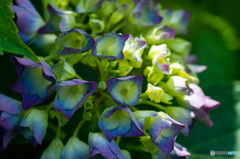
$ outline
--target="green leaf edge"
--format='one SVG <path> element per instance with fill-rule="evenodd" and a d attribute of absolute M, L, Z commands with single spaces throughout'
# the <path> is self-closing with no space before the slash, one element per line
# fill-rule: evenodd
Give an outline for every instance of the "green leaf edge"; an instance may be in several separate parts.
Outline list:
<path fill-rule="evenodd" d="M 0 5 L 0 10 L 1 8 L 3 12 L 0 13 L 1 14 L 0 17 L 5 17 L 5 19 L 1 19 L 1 21 L 6 21 L 7 23 L 7 24 L 3 26 L 8 29 L 10 28 L 10 33 L 9 35 L 5 37 L 4 35 L 0 34 L 0 55 L 3 55 L 3 51 L 16 54 L 22 55 L 27 57 L 35 62 L 39 63 L 39 61 L 36 55 L 32 50 L 32 49 L 25 44 L 21 39 L 19 35 L 17 34 L 18 30 L 12 18 L 14 18 L 14 13 L 11 9 L 9 5 L 13 4 L 12 3 L 12 0 L 1 0 Z M 5 44 L 10 43 L 7 45 Z M 9 28 L 7 28 L 8 26 Z M 6 15 L 3 15 L 4 14 Z"/>

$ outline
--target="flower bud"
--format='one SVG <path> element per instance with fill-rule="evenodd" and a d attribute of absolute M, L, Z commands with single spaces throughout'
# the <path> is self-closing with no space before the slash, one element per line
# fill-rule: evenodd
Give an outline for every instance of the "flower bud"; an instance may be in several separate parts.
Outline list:
<path fill-rule="evenodd" d="M 89 25 L 91 29 L 94 33 L 100 33 L 105 29 L 105 25 L 104 21 L 97 19 L 90 19 L 89 21 Z"/>
<path fill-rule="evenodd" d="M 21 131 L 25 138 L 29 139 L 32 143 L 34 146 L 36 143 L 41 144 L 44 137 L 46 133 L 48 122 L 48 112 L 45 110 L 40 110 L 33 108 L 29 110 L 22 120 L 20 124 L 21 127 L 24 128 L 28 128 L 26 129 Z"/>
<path fill-rule="evenodd" d="M 85 143 L 80 140 L 76 137 L 71 137 L 68 141 L 64 147 L 60 157 L 60 159 L 88 159 L 90 155 L 89 152 L 89 146 Z"/>
<path fill-rule="evenodd" d="M 121 12 L 116 11 L 111 15 L 110 19 L 110 23 L 115 24 L 122 20 L 124 16 Z"/>
<path fill-rule="evenodd" d="M 41 156 L 41 159 L 56 159 L 60 158 L 60 156 L 63 150 L 64 146 L 62 142 L 59 138 L 54 138 L 56 139 L 53 139 L 46 149 L 44 151 Z"/>

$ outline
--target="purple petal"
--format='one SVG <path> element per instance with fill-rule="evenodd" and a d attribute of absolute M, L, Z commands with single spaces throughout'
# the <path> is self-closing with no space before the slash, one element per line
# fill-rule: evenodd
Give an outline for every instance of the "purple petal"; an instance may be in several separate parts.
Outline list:
<path fill-rule="evenodd" d="M 141 35 L 140 38 L 136 37 L 134 39 L 132 35 L 130 35 L 127 41 L 126 42 L 126 43 L 123 50 L 124 55 L 124 59 L 130 60 L 132 66 L 137 68 L 141 67 L 142 60 L 142 56 L 141 58 L 144 49 L 147 45 L 146 41 L 145 41 Z"/>
<path fill-rule="evenodd" d="M 36 147 L 38 143 L 38 142 L 34 136 L 31 130 L 27 127 L 18 127 L 17 129 L 17 133 L 21 134 L 31 143 L 33 147 Z"/>
<path fill-rule="evenodd" d="M 7 112 L 3 112 L 1 113 L 0 111 L 0 126 L 1 126 L 6 129 L 9 130 L 13 129 L 18 123 L 20 121 L 21 117 L 20 115 L 16 115 L 5 113 Z"/>
<path fill-rule="evenodd" d="M 71 79 L 73 80 L 65 81 L 61 82 L 61 83 L 56 85 L 57 94 L 53 103 L 54 107 L 57 111 L 61 111 L 67 119 L 70 119 L 71 117 L 78 108 L 81 107 L 85 100 L 97 89 L 97 85 L 95 82 L 91 82 L 78 79 Z"/>
<path fill-rule="evenodd" d="M 133 114 L 136 119 L 138 123 L 142 130 L 144 128 L 145 124 L 145 118 L 149 117 L 153 117 L 157 116 L 157 112 L 153 111 L 135 111 Z"/>
<path fill-rule="evenodd" d="M 13 87 L 13 90 L 21 94 L 23 98 L 22 104 L 23 108 L 24 109 L 28 109 L 32 106 L 39 103 L 44 102 L 52 92 L 52 88 L 53 86 L 56 82 L 55 75 L 51 72 L 51 68 L 44 62 L 36 63 L 28 59 L 20 58 L 14 56 L 11 58 L 15 65 L 17 69 L 17 74 L 19 78 L 18 80 Z"/>
<path fill-rule="evenodd" d="M 50 15 L 49 21 L 48 21 L 46 25 L 39 29 L 38 31 L 40 34 L 49 33 L 58 33 L 62 32 L 67 31 L 73 28 L 75 23 L 75 19 L 76 13 L 75 13 L 71 11 L 64 11 L 49 4 L 48 4 L 47 8 Z"/>
<path fill-rule="evenodd" d="M 176 38 L 175 37 L 175 30 L 167 26 L 159 25 L 161 26 L 157 26 L 152 29 L 149 30 L 145 35 L 146 36 L 144 36 L 147 42 L 152 45 L 157 45 L 162 43 L 168 40 Z"/>
<path fill-rule="evenodd" d="M 190 155 L 190 154 L 187 150 L 186 148 L 179 144 L 175 142 L 174 147 L 174 149 L 170 154 L 171 157 L 185 157 Z"/>
<path fill-rule="evenodd" d="M 9 114 L 20 114 L 22 111 L 21 104 L 20 102 L 15 100 L 15 99 L 8 97 L 2 94 L 0 94 L 0 111 L 3 111 Z"/>
<path fill-rule="evenodd" d="M 165 153 L 168 153 L 172 151 L 174 146 L 174 143 L 178 134 L 184 127 L 184 125 L 174 120 L 166 114 L 160 111 L 156 117 L 153 117 L 152 124 L 149 131 L 150 132 L 150 136 L 152 140 L 160 149 L 162 151 Z"/>
<path fill-rule="evenodd" d="M 199 73 L 204 71 L 208 68 L 206 67 L 208 66 L 202 65 L 188 64 L 188 66 L 191 72 L 194 73 Z"/>
<path fill-rule="evenodd" d="M 106 59 L 111 60 L 119 59 L 123 59 L 124 57 L 123 52 L 123 48 L 129 36 L 128 34 L 120 35 L 116 33 L 108 33 L 110 34 L 105 34 L 105 35 L 96 40 L 95 46 L 92 50 L 92 55 L 95 56 Z"/>
<path fill-rule="evenodd" d="M 173 136 L 169 137 L 163 137 L 161 138 L 161 142 L 158 144 L 157 145 L 160 149 L 162 152 L 167 153 L 171 152 L 174 148 L 174 143 L 176 139 L 176 136 Z"/>
<path fill-rule="evenodd" d="M 14 131 L 9 131 L 5 129 L 0 126 L 0 151 L 4 151 L 4 150 L 10 142 L 15 136 L 16 135 Z"/>
<path fill-rule="evenodd" d="M 44 25 L 44 21 L 43 20 L 29 0 L 15 0 L 13 5 L 10 6 L 16 16 L 15 22 L 17 26 L 19 31 L 19 35 L 23 41 L 27 44 L 29 44 L 35 39 L 38 29 Z"/>
<path fill-rule="evenodd" d="M 190 13 L 184 10 L 173 11 L 171 10 L 165 10 L 163 13 L 164 20 L 168 22 L 166 23 L 175 29 L 177 33 L 183 34 L 187 34 L 187 26 L 191 15 L 190 14 Z"/>
<path fill-rule="evenodd" d="M 166 111 L 165 112 L 175 120 L 185 125 L 185 127 L 181 130 L 182 134 L 186 137 L 188 136 L 190 129 L 191 124 L 192 126 L 192 121 L 191 110 L 186 109 L 181 107 L 167 107 Z"/>
<path fill-rule="evenodd" d="M 116 103 L 122 105 L 120 106 L 125 106 L 127 107 L 136 105 L 139 99 L 141 92 L 142 87 L 142 83 L 143 79 L 141 75 L 136 75 L 138 76 L 130 76 L 118 78 L 109 78 L 106 83 L 107 83 L 107 88 L 112 98 Z"/>
<path fill-rule="evenodd" d="M 207 126 L 210 127 L 214 124 L 213 123 L 211 119 L 210 120 L 209 112 L 214 109 L 218 107 L 220 104 L 219 102 L 214 100 L 207 96 L 205 98 L 205 104 L 199 109 L 193 109 L 194 118 L 193 116 L 193 118 L 202 122 Z"/>
<path fill-rule="evenodd" d="M 163 53 L 159 55 L 156 55 L 153 59 L 153 63 L 162 73 L 167 74 L 171 74 L 171 70 L 169 68 L 169 63 L 170 65 L 169 61 L 166 60 L 167 53 Z"/>
<path fill-rule="evenodd" d="M 119 136 L 127 137 L 140 136 L 144 136 L 144 134 L 142 130 L 138 124 L 130 109 L 119 106 L 115 106 L 110 108 L 102 114 L 98 122 L 99 127 L 103 132 L 109 141 Z"/>
<path fill-rule="evenodd" d="M 187 94 L 188 89 L 186 84 L 187 80 L 187 79 L 177 76 L 174 76 L 170 77 L 166 84 L 167 89 L 171 95 L 176 96 Z"/>
<path fill-rule="evenodd" d="M 129 21 L 133 24 L 139 27 L 149 27 L 158 24 L 162 21 L 162 17 L 151 7 L 150 2 L 150 1 L 141 0 L 139 3 L 137 3 L 135 8 L 134 8 L 130 14 Z"/>
<path fill-rule="evenodd" d="M 153 116 L 153 120 L 151 126 L 149 130 L 151 138 L 153 141 L 154 143 L 155 141 L 158 137 L 162 130 L 162 120 L 160 116 L 158 115 L 154 117 Z"/>
<path fill-rule="evenodd" d="M 196 55 L 188 55 L 186 61 L 187 59 L 187 63 L 192 63 L 193 64 L 198 62 L 198 57 L 197 59 Z"/>
<path fill-rule="evenodd" d="M 220 105 L 220 102 L 217 101 L 212 99 L 208 96 L 205 96 L 205 103 L 203 107 L 203 109 L 207 112 L 208 112 L 216 108 Z"/>
<path fill-rule="evenodd" d="M 190 84 L 189 85 L 190 91 L 190 95 L 188 95 L 184 96 L 184 98 L 179 100 L 179 99 L 176 100 L 180 102 L 178 103 L 182 103 L 185 106 L 189 108 L 195 107 L 193 108 L 199 109 L 204 105 L 205 101 L 205 96 L 202 90 L 198 85 L 192 83 Z"/>
<path fill-rule="evenodd" d="M 57 44 L 58 44 L 60 48 L 58 52 L 59 55 L 66 55 L 74 53 L 80 53 L 87 50 L 91 49 L 95 45 L 95 41 L 92 37 L 82 30 L 78 29 L 72 29 L 66 32 L 61 35 L 55 40 Z"/>
<path fill-rule="evenodd" d="M 34 141 L 34 139 L 39 143 L 40 144 L 41 144 L 44 137 L 45 136 L 48 123 L 48 112 L 44 110 L 32 109 L 31 109 L 26 115 L 23 119 L 20 124 L 21 127 L 26 127 L 24 128 L 30 129 L 25 131 L 22 131 L 23 135 L 28 139 Z M 33 140 L 31 136 L 33 135 L 34 138 Z M 29 133 L 29 130 L 31 131 L 31 133 Z"/>
<path fill-rule="evenodd" d="M 89 146 L 90 158 L 93 158 L 95 155 L 100 154 L 104 157 L 108 159 L 118 159 L 116 158 L 122 159 L 124 158 L 123 154 L 122 154 L 120 149 L 116 143 L 115 142 L 115 141 L 108 142 L 104 135 L 99 133 L 90 133 L 89 136 L 88 140 L 89 142 Z"/>

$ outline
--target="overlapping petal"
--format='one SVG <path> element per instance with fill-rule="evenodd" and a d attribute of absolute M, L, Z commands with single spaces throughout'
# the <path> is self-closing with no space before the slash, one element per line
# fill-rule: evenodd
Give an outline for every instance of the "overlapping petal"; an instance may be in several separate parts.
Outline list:
<path fill-rule="evenodd" d="M 217 101 L 210 98 L 211 97 L 206 96 L 205 95 L 204 104 L 200 109 L 193 109 L 193 114 L 194 114 L 193 118 L 204 123 L 206 126 L 211 127 L 213 124 L 212 120 L 210 119 L 209 112 L 214 109 L 218 107 L 220 104 L 221 103 Z"/>
<path fill-rule="evenodd" d="M 148 59 L 152 59 L 151 60 L 156 56 L 162 55 L 162 54 L 166 55 L 170 55 L 170 50 L 168 49 L 166 44 L 163 44 L 159 45 L 152 45 L 148 53 Z"/>
<path fill-rule="evenodd" d="M 207 68 L 207 66 L 203 65 L 189 64 L 188 65 L 188 66 L 190 70 L 190 72 L 195 73 L 199 73 L 205 71 Z"/>
<path fill-rule="evenodd" d="M 164 53 L 160 55 L 156 55 L 153 59 L 153 65 L 159 70 L 163 73 L 166 74 L 171 74 L 171 70 L 169 66 L 170 64 L 169 60 L 167 58 L 168 54 L 166 53 Z"/>
<path fill-rule="evenodd" d="M 104 1 L 105 0 L 90 0 L 86 1 L 79 1 L 76 7 L 76 11 L 79 13 L 87 13 L 92 12 L 99 8 Z"/>
<path fill-rule="evenodd" d="M 88 140 L 89 142 L 89 146 L 90 158 L 92 158 L 97 155 L 100 154 L 107 159 L 125 159 L 125 158 L 122 153 L 120 149 L 113 139 L 110 143 L 103 134 L 99 133 L 90 133 L 89 136 Z"/>
<path fill-rule="evenodd" d="M 185 94 L 187 94 L 188 90 L 187 83 L 186 83 L 188 80 L 184 78 L 177 76 L 171 76 L 166 83 L 166 88 L 170 94 L 176 97 L 181 96 Z"/>
<path fill-rule="evenodd" d="M 148 97 L 150 100 L 155 102 L 158 103 L 162 102 L 167 104 L 171 104 L 170 100 L 171 100 L 174 98 L 165 92 L 164 91 L 162 88 L 155 86 L 154 86 L 150 83 L 148 83 L 146 92 L 148 96 Z"/>
<path fill-rule="evenodd" d="M 20 58 L 13 56 L 12 59 L 17 69 L 17 74 L 19 78 L 18 80 L 13 87 L 13 90 L 21 94 L 23 98 L 22 104 L 23 108 L 24 109 L 28 109 L 32 106 L 36 104 L 40 103 L 46 100 L 49 95 L 51 94 L 53 85 L 56 83 L 55 75 L 51 72 L 51 69 L 48 64 L 42 61 L 39 62 L 41 63 L 36 63 L 28 59 L 22 58 Z"/>
<path fill-rule="evenodd" d="M 22 113 L 21 103 L 11 98 L 4 95 L 0 94 L 0 126 L 6 129 L 6 130 L 10 130 L 14 128 L 19 122 L 21 118 L 21 111 Z"/>
<path fill-rule="evenodd" d="M 70 119 L 71 117 L 78 108 L 81 107 L 85 100 L 97 89 L 97 85 L 95 82 L 91 82 L 78 79 L 71 79 L 73 80 L 65 81 L 61 82 L 61 83 L 56 85 L 56 89 L 57 93 L 53 104 L 55 109 L 58 111 L 61 111 L 67 119 Z"/>
<path fill-rule="evenodd" d="M 14 131 L 10 130 L 10 131 L 0 126 L 0 151 L 4 151 L 4 150 L 13 138 L 15 137 L 16 133 Z"/>
<path fill-rule="evenodd" d="M 136 105 L 139 99 L 141 92 L 142 87 L 142 83 L 143 79 L 141 75 L 136 75 L 138 76 L 130 76 L 118 78 L 111 78 L 107 80 L 107 88 L 113 100 L 119 105 L 129 107 L 127 106 L 132 106 Z"/>
<path fill-rule="evenodd" d="M 47 8 L 50 15 L 50 17 L 48 21 L 45 26 L 41 27 L 38 32 L 41 34 L 46 33 L 58 33 L 62 32 L 67 31 L 73 28 L 75 24 L 75 21 L 76 13 L 71 11 L 65 11 L 55 7 L 49 4 L 48 4 Z"/>
<path fill-rule="evenodd" d="M 144 36 L 148 44 L 155 45 L 157 45 L 167 41 L 171 39 L 174 39 L 175 35 L 175 31 L 174 29 L 169 27 L 165 25 L 159 25 L 153 28 L 148 30 Z"/>
<path fill-rule="evenodd" d="M 171 117 L 175 120 L 185 125 L 185 127 L 181 130 L 182 134 L 186 137 L 188 136 L 189 132 L 191 129 L 191 125 L 193 124 L 192 117 L 192 111 L 188 109 L 180 107 L 174 107 L 170 106 L 172 107 L 167 107 L 166 111 L 165 112 Z"/>
<path fill-rule="evenodd" d="M 108 33 L 110 34 L 106 34 L 98 39 L 97 38 L 95 46 L 92 50 L 92 52 L 93 56 L 97 56 L 101 58 L 107 59 L 109 60 L 122 59 L 124 58 L 123 51 L 124 46 L 129 36 L 128 34 L 120 35 L 116 33 Z"/>
<path fill-rule="evenodd" d="M 190 87 L 189 94 L 187 95 L 185 95 L 181 97 L 178 97 L 177 100 L 179 103 L 180 104 L 185 107 L 190 108 L 194 108 L 199 109 L 204 105 L 205 101 L 205 95 L 202 90 L 198 85 L 192 83 L 190 84 L 189 85 L 189 89 Z"/>
<path fill-rule="evenodd" d="M 46 133 L 47 128 L 48 124 L 48 112 L 45 110 L 40 110 L 33 108 L 32 107 L 25 115 L 22 120 L 20 124 L 21 127 L 19 131 L 26 139 L 30 140 L 30 141 L 34 146 L 38 143 L 39 144 L 41 144 Z"/>
<path fill-rule="evenodd" d="M 141 0 L 140 2 L 136 2 L 136 6 L 135 7 L 131 12 L 129 16 L 129 21 L 133 24 L 139 27 L 149 27 L 158 24 L 162 21 L 162 17 L 156 12 L 150 4 L 150 1 L 148 0 Z"/>
<path fill-rule="evenodd" d="M 133 114 L 130 109 L 119 106 L 114 106 L 104 111 L 99 119 L 98 124 L 99 128 L 101 129 L 109 141 L 119 136 L 127 137 L 140 136 L 144 136 L 144 134 L 138 123 L 134 117 Z"/>
<path fill-rule="evenodd" d="M 175 29 L 177 33 L 183 34 L 187 34 L 187 26 L 191 15 L 190 14 L 190 13 L 184 10 L 171 11 L 173 10 L 170 9 L 168 9 L 164 11 L 163 12 L 164 21 L 162 21 L 167 23 L 167 24 Z"/>
<path fill-rule="evenodd" d="M 127 41 L 126 42 L 126 43 L 123 50 L 124 58 L 125 59 L 130 60 L 132 65 L 137 68 L 141 67 L 142 61 L 142 56 L 141 58 L 144 49 L 147 45 L 146 41 L 145 41 L 141 35 L 140 38 L 136 37 L 134 39 L 132 35 L 130 35 Z"/>
<path fill-rule="evenodd" d="M 162 112 L 159 112 L 157 116 L 153 117 L 149 131 L 150 132 L 150 136 L 152 140 L 159 148 L 162 152 L 167 153 L 171 152 L 172 151 L 174 147 L 174 143 L 178 134 L 184 127 L 184 125 L 174 120 L 166 114 Z"/>
<path fill-rule="evenodd" d="M 61 154 L 60 159 L 89 159 L 90 154 L 89 153 L 89 146 L 87 144 L 80 140 L 76 137 L 74 137 L 74 136 L 70 138 L 64 148 Z"/>
<path fill-rule="evenodd" d="M 60 55 L 64 55 L 80 53 L 87 50 L 91 49 L 95 45 L 95 41 L 92 37 L 82 30 L 80 29 L 72 29 L 66 32 L 61 35 L 55 40 L 56 42 L 59 46 L 60 47 L 58 53 Z"/>
<path fill-rule="evenodd" d="M 21 119 L 21 115 L 22 111 L 21 103 L 13 99 L 2 94 L 0 94 L 0 151 L 3 151 L 11 140 L 12 140 L 15 135 L 16 135 L 15 130 L 18 126 L 19 123 Z"/>
<path fill-rule="evenodd" d="M 188 157 L 190 154 L 187 150 L 186 148 L 175 142 L 173 151 L 172 151 L 169 153 L 165 153 L 160 150 L 156 151 L 157 152 L 152 153 L 152 159 L 189 159 L 189 157 Z"/>
<path fill-rule="evenodd" d="M 18 33 L 24 43 L 29 44 L 36 38 L 38 29 L 44 25 L 45 23 L 30 1 L 31 0 L 15 0 L 13 4 L 13 5 L 10 6 L 11 8 L 15 14 L 16 15 L 15 22 L 18 29 Z"/>
<path fill-rule="evenodd" d="M 141 129 L 145 130 L 149 129 L 151 122 L 151 117 L 153 117 L 157 116 L 157 112 L 153 111 L 149 111 L 145 110 L 146 111 L 135 111 L 133 114 L 136 119 L 138 123 L 141 128 Z"/>

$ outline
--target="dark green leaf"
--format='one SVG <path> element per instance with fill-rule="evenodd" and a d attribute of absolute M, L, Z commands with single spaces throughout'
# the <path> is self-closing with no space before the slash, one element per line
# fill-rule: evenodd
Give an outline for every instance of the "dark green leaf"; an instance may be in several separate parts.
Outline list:
<path fill-rule="evenodd" d="M 25 44 L 23 42 L 17 33 L 17 31 L 18 31 L 12 18 L 14 18 L 14 14 L 10 7 L 8 6 L 11 4 L 11 0 L 1 0 L 0 5 L 0 49 L 0 55 L 4 54 L 3 53 L 3 51 L 21 55 L 23 55 L 36 62 L 39 62 L 37 57 L 33 51 Z"/>

